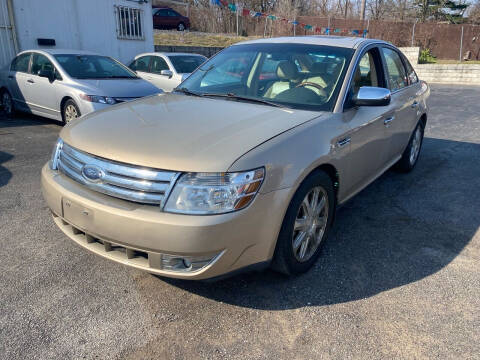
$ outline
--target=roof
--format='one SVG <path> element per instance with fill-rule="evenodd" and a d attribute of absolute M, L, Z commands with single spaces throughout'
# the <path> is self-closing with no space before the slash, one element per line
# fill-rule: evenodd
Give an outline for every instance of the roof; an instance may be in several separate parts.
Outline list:
<path fill-rule="evenodd" d="M 233 45 L 263 43 L 282 43 L 301 44 L 320 45 L 341 47 L 348 48 L 356 48 L 359 44 L 367 42 L 377 42 L 381 40 L 367 39 L 359 37 L 348 37 L 325 35 L 318 35 L 316 36 L 306 36 L 284 37 L 267 38 L 261 39 L 242 42 Z"/>
<path fill-rule="evenodd" d="M 101 55 L 96 53 L 88 51 L 83 50 L 69 49 L 58 49 L 43 48 L 39 49 L 29 49 L 21 52 L 30 52 L 34 51 L 43 52 L 52 55 L 62 54 L 85 55 Z"/>
<path fill-rule="evenodd" d="M 157 55 L 166 56 L 200 56 L 205 58 L 207 56 L 201 55 L 203 54 L 191 53 L 171 52 L 150 52 L 146 53 L 142 53 L 135 56 L 135 59 L 140 57 L 143 56 L 159 56 Z"/>

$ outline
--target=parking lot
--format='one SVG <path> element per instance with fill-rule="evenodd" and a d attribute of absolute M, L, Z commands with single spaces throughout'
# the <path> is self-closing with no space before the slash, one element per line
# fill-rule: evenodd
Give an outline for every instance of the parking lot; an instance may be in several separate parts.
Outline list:
<path fill-rule="evenodd" d="M 164 279 L 111 262 L 90 253 L 73 243 L 55 226 L 40 192 L 40 169 L 47 160 L 61 127 L 55 122 L 28 115 L 20 115 L 13 119 L 0 118 L 0 358 L 5 359 L 198 359 L 277 359 L 364 358 L 375 359 L 398 358 L 478 359 L 480 347 L 480 88 L 455 86 L 432 86 L 431 107 L 422 153 L 416 169 L 407 175 L 389 171 L 339 210 L 336 224 L 320 259 L 311 272 L 295 278 L 288 278 L 270 271 L 242 275 L 214 283 L 192 282 Z"/>

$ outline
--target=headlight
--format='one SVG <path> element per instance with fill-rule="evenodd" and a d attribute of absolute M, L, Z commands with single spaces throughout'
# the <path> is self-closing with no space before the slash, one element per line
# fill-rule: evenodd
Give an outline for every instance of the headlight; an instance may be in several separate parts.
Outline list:
<path fill-rule="evenodd" d="M 93 95 L 81 94 L 80 96 L 83 100 L 91 102 L 106 104 L 108 104 L 112 105 L 116 103 L 116 101 L 114 98 L 103 96 Z"/>
<path fill-rule="evenodd" d="M 50 162 L 49 160 L 49 165 L 50 169 L 55 170 L 59 169 L 58 168 L 58 158 L 63 145 L 63 142 L 61 138 L 59 138 L 56 143 L 52 152 Z"/>
<path fill-rule="evenodd" d="M 167 202 L 164 210 L 167 212 L 202 215 L 226 213 L 242 209 L 249 205 L 257 193 L 261 185 L 264 178 L 264 168 L 249 171 L 234 173 L 187 173 L 181 176 L 175 186 Z"/>

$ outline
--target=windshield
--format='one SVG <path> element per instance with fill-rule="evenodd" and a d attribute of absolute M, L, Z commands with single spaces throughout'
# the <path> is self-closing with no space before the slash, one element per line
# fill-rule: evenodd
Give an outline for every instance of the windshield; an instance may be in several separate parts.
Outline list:
<path fill-rule="evenodd" d="M 180 55 L 173 56 L 168 56 L 175 69 L 177 73 L 191 73 L 207 59 L 202 56 Z"/>
<path fill-rule="evenodd" d="M 137 78 L 136 74 L 114 59 L 108 57 L 95 55 L 84 55 L 67 54 L 63 55 L 55 55 L 56 59 L 69 76 L 79 79 L 103 79 L 126 78 L 132 79 Z"/>
<path fill-rule="evenodd" d="M 226 49 L 202 65 L 187 79 L 181 84 L 181 89 L 205 96 L 216 94 L 228 94 L 233 99 L 235 95 L 275 103 L 294 108 L 332 111 L 338 93 L 349 62 L 353 53 L 352 49 L 336 47 L 302 44 L 258 44 L 235 45 Z"/>

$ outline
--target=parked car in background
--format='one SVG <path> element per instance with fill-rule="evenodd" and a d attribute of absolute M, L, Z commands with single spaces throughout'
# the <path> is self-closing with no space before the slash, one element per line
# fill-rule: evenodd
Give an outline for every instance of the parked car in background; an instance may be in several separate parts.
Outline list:
<path fill-rule="evenodd" d="M 199 66 L 207 60 L 205 56 L 197 54 L 183 53 L 145 53 L 136 56 L 134 60 L 129 64 L 129 68 L 137 73 L 141 77 L 164 91 L 171 91 L 176 87 L 194 71 Z"/>
<path fill-rule="evenodd" d="M 234 45 L 224 50 L 201 66 L 183 82 L 177 91 L 141 100 L 90 116 L 63 129 L 49 161 L 42 170 L 43 193 L 57 226 L 77 244 L 103 257 L 159 275 L 188 279 L 214 278 L 242 270 L 270 266 L 286 274 L 300 274 L 313 266 L 331 230 L 337 205 L 344 203 L 393 166 L 402 173 L 413 170 L 419 157 L 428 113 L 427 100 L 430 93 L 428 85 L 419 79 L 405 56 L 390 43 L 372 39 L 325 36 L 303 36 L 255 40 Z M 406 179 L 408 187 L 413 179 Z"/>
<path fill-rule="evenodd" d="M 31 113 L 67 123 L 77 117 L 115 104 L 145 96 L 162 92 L 163 91 L 139 77 L 127 67 L 112 58 L 84 51 L 54 49 L 56 50 L 32 50 L 19 53 L 12 61 L 9 67 L 0 74 L 0 99 L 5 112 L 10 115 L 16 110 Z"/>
<path fill-rule="evenodd" d="M 190 22 L 189 18 L 180 14 L 176 11 L 170 8 L 164 7 L 160 8 L 153 8 L 153 24 L 154 28 L 159 29 L 176 29 L 179 31 L 183 31 L 190 28 Z"/>

